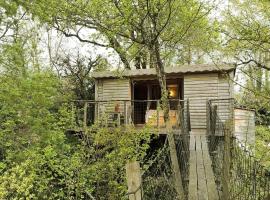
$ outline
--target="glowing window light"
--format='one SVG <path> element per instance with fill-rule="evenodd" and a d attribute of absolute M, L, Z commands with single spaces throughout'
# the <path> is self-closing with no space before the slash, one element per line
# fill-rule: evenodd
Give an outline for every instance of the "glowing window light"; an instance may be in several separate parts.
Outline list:
<path fill-rule="evenodd" d="M 177 98 L 177 86 L 173 86 L 175 85 L 171 86 L 168 86 L 169 98 Z"/>

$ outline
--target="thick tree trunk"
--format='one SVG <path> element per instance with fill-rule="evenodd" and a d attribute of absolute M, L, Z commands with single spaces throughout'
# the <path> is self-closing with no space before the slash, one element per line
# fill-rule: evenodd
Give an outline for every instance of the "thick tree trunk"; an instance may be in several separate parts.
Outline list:
<path fill-rule="evenodd" d="M 159 42 L 157 40 L 154 45 L 154 49 L 156 61 L 155 70 L 156 68 L 157 75 L 161 90 L 161 99 L 162 107 L 164 114 L 164 119 L 165 125 L 169 120 L 169 103 L 167 87 L 166 80 L 166 76 L 164 67 L 160 54 Z"/>
<path fill-rule="evenodd" d="M 164 113 L 164 121 L 165 123 L 168 136 L 169 145 L 170 151 L 170 156 L 171 158 L 174 175 L 175 188 L 177 192 L 179 200 L 184 200 L 184 193 L 179 164 L 177 154 L 175 142 L 174 138 L 174 134 L 172 132 L 172 126 L 170 122 L 169 115 L 169 102 L 167 89 L 166 80 L 166 76 L 164 66 L 160 55 L 160 51 L 159 42 L 156 40 L 154 44 L 153 50 L 156 60 L 155 68 L 157 73 L 158 80 L 161 88 L 161 97 L 162 109 Z"/>

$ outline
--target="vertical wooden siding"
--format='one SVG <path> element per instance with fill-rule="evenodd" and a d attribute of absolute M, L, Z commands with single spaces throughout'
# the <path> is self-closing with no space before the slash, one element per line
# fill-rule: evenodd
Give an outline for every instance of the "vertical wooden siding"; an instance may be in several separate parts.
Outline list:
<path fill-rule="evenodd" d="M 193 129 L 206 129 L 206 101 L 210 99 L 231 98 L 233 93 L 233 88 L 228 77 L 227 76 L 223 76 L 217 73 L 210 73 L 206 74 L 189 74 L 185 75 L 184 80 L 184 99 L 190 98 L 190 108 L 191 124 Z M 223 121 L 228 118 L 230 111 L 231 104 L 227 101 L 221 101 L 218 106 L 219 108 L 218 112 L 221 114 L 221 118 L 224 119 Z"/>
<path fill-rule="evenodd" d="M 102 80 L 98 80 L 98 85 L 97 90 L 98 97 L 95 99 L 98 100 L 130 100 L 131 98 L 130 86 L 130 82 L 129 79 L 106 79 Z"/>
<path fill-rule="evenodd" d="M 233 79 L 233 73 L 229 73 L 231 74 L 220 74 L 219 77 L 218 94 L 218 98 L 221 99 L 229 99 L 233 97 L 233 82 L 230 80 Z M 232 117 L 233 113 L 233 107 L 234 105 L 232 100 L 222 100 L 218 102 L 217 101 L 218 109 L 218 114 L 221 120 L 222 121 L 224 122 Z"/>
<path fill-rule="evenodd" d="M 214 73 L 211 73 L 207 74 L 189 74 L 185 75 L 184 80 L 184 97 L 185 99 L 189 98 L 190 100 L 190 111 L 191 123 L 192 129 L 205 129 L 206 127 L 206 101 L 209 99 L 218 97 L 218 74 Z"/>
<path fill-rule="evenodd" d="M 100 102 L 99 105 L 99 112 L 102 113 L 109 112 L 113 112 L 115 109 L 116 104 L 120 104 L 120 112 L 124 112 L 124 103 L 122 100 L 131 100 L 131 95 L 130 80 L 128 79 L 101 79 L 96 81 L 96 95 L 95 100 L 98 101 L 107 101 L 105 102 Z M 119 99 L 121 101 L 115 101 Z"/>

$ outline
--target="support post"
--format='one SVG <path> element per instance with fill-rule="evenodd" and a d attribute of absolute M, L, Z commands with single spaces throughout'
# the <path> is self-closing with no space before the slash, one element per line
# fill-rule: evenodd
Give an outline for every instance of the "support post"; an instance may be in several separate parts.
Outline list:
<path fill-rule="evenodd" d="M 184 119 L 182 106 L 180 100 L 178 102 L 178 107 L 177 105 L 178 109 L 178 113 L 180 125 L 181 130 L 181 134 L 185 134 L 185 128 Z"/>
<path fill-rule="evenodd" d="M 142 200 L 141 179 L 141 175 L 140 166 L 138 161 L 131 161 L 126 164 L 126 173 L 128 188 L 128 192 L 129 200 Z"/>
<path fill-rule="evenodd" d="M 191 131 L 191 127 L 190 118 L 190 109 L 189 104 L 190 106 L 189 101 L 189 99 L 187 99 L 187 112 L 186 110 L 187 114 L 187 118 L 186 121 L 187 119 L 188 131 Z"/>
<path fill-rule="evenodd" d="M 210 129 L 211 125 L 211 111 L 210 102 L 208 99 L 206 102 L 206 122 L 207 134 L 210 135 L 211 135 L 210 130 L 211 132 L 211 127 Z"/>
<path fill-rule="evenodd" d="M 166 127 L 168 131 L 168 140 L 169 144 L 170 154 L 172 165 L 173 170 L 174 174 L 174 179 L 175 189 L 177 193 L 178 197 L 179 200 L 184 200 L 185 196 L 184 197 L 184 192 L 181 175 L 178 159 L 177 154 L 175 142 L 174 136 L 172 132 L 172 128 L 170 122 L 167 122 L 166 125 Z"/>
<path fill-rule="evenodd" d="M 95 123 L 99 121 L 99 102 L 97 101 L 94 102 L 95 110 L 95 120 L 94 121 Z"/>
<path fill-rule="evenodd" d="M 157 128 L 159 128 L 159 120 L 160 116 L 159 115 L 160 103 L 158 99 L 156 103 L 157 117 Z"/>
<path fill-rule="evenodd" d="M 212 110 L 211 108 L 211 135 L 213 135 L 214 137 L 216 128 L 217 114 L 217 105 L 215 105 L 214 105 Z"/>
<path fill-rule="evenodd" d="M 127 125 L 127 103 L 128 102 L 124 101 L 124 125 Z"/>

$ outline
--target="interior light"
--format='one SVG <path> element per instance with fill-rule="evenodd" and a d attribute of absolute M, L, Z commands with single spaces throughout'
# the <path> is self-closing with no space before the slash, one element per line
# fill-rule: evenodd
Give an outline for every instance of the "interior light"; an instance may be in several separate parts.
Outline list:
<path fill-rule="evenodd" d="M 169 94 L 169 98 L 176 98 L 177 96 L 177 87 L 168 87 Z"/>

